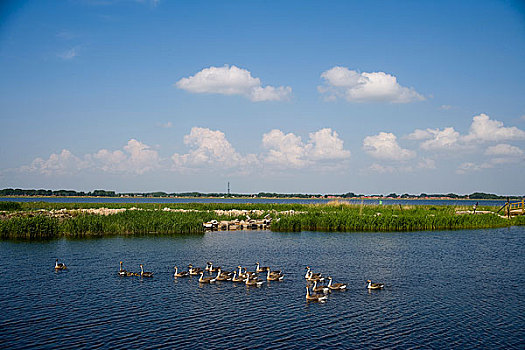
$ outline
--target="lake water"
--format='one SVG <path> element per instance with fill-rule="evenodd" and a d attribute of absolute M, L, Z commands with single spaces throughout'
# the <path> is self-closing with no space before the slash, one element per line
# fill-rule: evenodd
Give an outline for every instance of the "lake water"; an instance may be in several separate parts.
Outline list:
<path fill-rule="evenodd" d="M 186 198 L 159 198 L 137 197 L 132 198 L 126 197 L 0 197 L 0 201 L 38 202 L 65 203 L 237 203 L 241 204 L 252 203 L 267 203 L 290 204 L 318 204 L 327 203 L 335 199 L 321 199 L 275 198 L 194 198 L 190 197 Z M 381 199 L 382 204 L 387 205 L 445 205 L 472 206 L 476 203 L 489 206 L 501 206 L 507 202 L 504 200 L 462 200 L 420 199 L 415 200 L 399 199 Z M 338 199 L 338 201 L 355 204 L 378 205 L 381 201 L 378 199 Z"/>
<path fill-rule="evenodd" d="M 0 242 L 2 281 L 0 285 L 0 348 L 165 348 L 170 349 L 189 348 L 358 348 L 522 348 L 525 341 L 525 227 L 511 227 L 500 229 L 400 233 L 276 233 L 268 231 L 215 232 L 192 236 L 93 239 L 89 240 L 57 240 L 46 242 Z M 200 286 L 196 277 L 176 280 L 172 276 L 174 264 L 183 267 L 190 263 L 203 267 L 208 260 L 229 269 L 242 265 L 254 270 L 256 261 L 285 271 L 285 281 L 266 284 L 259 288 L 225 282 Z M 325 304 L 305 302 L 305 265 L 348 285 L 348 291 L 332 293 Z M 156 274 L 152 279 L 117 276 L 120 259 L 128 270 L 139 271 L 140 262 Z M 386 283 L 385 289 L 370 292 L 364 287 L 367 279 Z M 53 270 L 55 257 L 66 263 L 70 269 L 59 272 Z"/>

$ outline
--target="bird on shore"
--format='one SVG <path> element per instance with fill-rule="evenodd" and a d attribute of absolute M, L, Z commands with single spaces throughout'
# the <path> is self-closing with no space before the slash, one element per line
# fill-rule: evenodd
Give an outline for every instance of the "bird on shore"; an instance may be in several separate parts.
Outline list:
<path fill-rule="evenodd" d="M 384 284 L 382 283 L 372 283 L 371 280 L 367 280 L 368 285 L 367 286 L 368 289 L 380 289 L 384 288 Z"/>
<path fill-rule="evenodd" d="M 216 277 L 203 277 L 204 275 L 204 271 L 201 271 L 200 274 L 199 282 L 202 283 L 214 283 L 216 281 Z"/>
<path fill-rule="evenodd" d="M 179 274 L 178 269 L 178 268 L 176 265 L 174 268 L 175 272 L 174 273 L 174 278 L 178 278 L 187 277 L 189 276 L 189 272 L 187 271 L 181 271 Z"/>
<path fill-rule="evenodd" d="M 319 302 L 323 303 L 324 302 L 327 300 L 327 296 L 326 295 L 316 294 L 310 294 L 309 292 L 309 288 L 310 287 L 306 286 L 306 300 L 308 301 L 315 302 Z"/>
<path fill-rule="evenodd" d="M 67 269 L 67 267 L 64 263 L 60 263 L 59 264 L 58 259 L 56 259 L 55 264 L 55 270 L 63 270 Z"/>
<path fill-rule="evenodd" d="M 342 290 L 346 289 L 347 285 L 342 283 L 332 283 L 332 277 L 328 277 L 329 282 L 327 286 L 329 288 L 332 290 Z"/>
<path fill-rule="evenodd" d="M 153 277 L 153 272 L 145 272 L 143 268 L 143 266 L 144 265 L 140 264 L 141 271 L 140 276 L 143 277 Z"/>

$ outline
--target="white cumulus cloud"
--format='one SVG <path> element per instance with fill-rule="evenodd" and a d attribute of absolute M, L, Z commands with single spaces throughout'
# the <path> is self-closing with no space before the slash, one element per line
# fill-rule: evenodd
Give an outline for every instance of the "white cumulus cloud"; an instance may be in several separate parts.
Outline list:
<path fill-rule="evenodd" d="M 417 129 L 406 137 L 408 139 L 422 141 L 420 147 L 425 150 L 453 150 L 461 148 L 470 149 L 479 143 L 488 142 L 499 142 L 507 140 L 516 140 L 525 139 L 525 131 L 521 130 L 516 127 L 505 127 L 502 122 L 495 120 L 491 120 L 489 116 L 485 114 L 474 116 L 468 133 L 462 135 L 452 127 L 447 127 L 443 129 Z"/>
<path fill-rule="evenodd" d="M 518 147 L 507 144 L 499 144 L 494 146 L 488 147 L 486 151 L 485 152 L 486 155 L 505 156 L 519 156 L 524 154 L 523 150 L 522 150 Z"/>
<path fill-rule="evenodd" d="M 464 142 L 475 142 L 496 141 L 525 139 L 525 131 L 521 130 L 516 127 L 504 127 L 502 122 L 495 120 L 491 120 L 489 116 L 483 113 L 474 117 L 468 134 L 464 138 Z"/>
<path fill-rule="evenodd" d="M 228 168 L 245 167 L 257 164 L 257 159 L 255 155 L 251 154 L 244 156 L 238 153 L 226 138 L 225 134 L 221 131 L 198 127 L 193 127 L 190 133 L 184 137 L 184 143 L 192 148 L 191 152 L 184 154 L 180 154 L 176 153 L 172 155 L 172 159 L 175 169 L 202 168 L 203 167 L 215 167 Z"/>
<path fill-rule="evenodd" d="M 26 172 L 36 172 L 47 175 L 51 175 L 55 174 L 60 175 L 65 175 L 74 173 L 86 168 L 89 167 L 89 160 L 79 158 L 72 153 L 68 149 L 64 149 L 58 154 L 54 153 L 50 155 L 48 159 L 38 158 L 32 161 L 31 165 L 21 167 L 20 170 Z"/>
<path fill-rule="evenodd" d="M 72 174 L 84 170 L 99 170 L 106 172 L 140 174 L 156 169 L 160 167 L 160 159 L 157 151 L 153 150 L 148 146 L 134 139 L 130 139 L 126 145 L 120 150 L 110 151 L 106 149 L 102 149 L 93 154 L 86 154 L 81 158 L 76 156 L 68 150 L 64 149 L 60 154 L 51 154 L 47 160 L 41 158 L 37 158 L 32 162 L 30 166 L 24 166 L 19 169 L 25 172 L 29 171 L 41 173 L 47 175 L 59 175 Z"/>
<path fill-rule="evenodd" d="M 186 78 L 183 78 L 176 82 L 175 86 L 186 91 L 194 93 L 205 93 L 231 95 L 241 95 L 246 97 L 255 102 L 266 101 L 280 101 L 289 99 L 291 95 L 292 91 L 291 87 L 283 87 L 263 86 L 259 78 L 252 77 L 251 73 L 247 70 L 234 66 L 226 65 L 222 67 L 213 67 L 205 68 L 194 75 Z"/>
<path fill-rule="evenodd" d="M 275 129 L 263 135 L 263 147 L 267 149 L 267 153 L 263 157 L 264 163 L 282 168 L 301 168 L 317 165 L 328 168 L 336 168 L 343 162 L 349 159 L 351 155 L 350 151 L 344 149 L 343 141 L 341 140 L 336 132 L 329 128 L 325 128 L 309 134 L 309 139 L 306 143 L 302 141 L 301 137 L 291 133 L 285 134 L 280 130 Z"/>
<path fill-rule="evenodd" d="M 412 150 L 404 149 L 397 143 L 397 137 L 392 133 L 380 132 L 378 135 L 368 136 L 363 139 L 363 150 L 375 158 L 389 160 L 407 160 L 415 157 L 416 153 Z"/>
<path fill-rule="evenodd" d="M 333 100 L 339 97 L 343 98 L 351 102 L 381 102 L 404 103 L 425 100 L 423 96 L 418 93 L 412 88 L 403 87 L 397 81 L 395 76 L 382 72 L 361 73 L 344 67 L 336 66 L 322 73 L 321 76 L 326 84 L 318 87 L 319 92 L 326 94 L 327 100 Z"/>
<path fill-rule="evenodd" d="M 459 139 L 460 139 L 460 133 L 456 131 L 451 127 L 447 127 L 442 130 L 438 129 L 427 129 L 426 132 L 428 133 L 429 139 L 421 143 L 420 147 L 425 150 L 448 149 L 452 149 L 456 147 Z"/>

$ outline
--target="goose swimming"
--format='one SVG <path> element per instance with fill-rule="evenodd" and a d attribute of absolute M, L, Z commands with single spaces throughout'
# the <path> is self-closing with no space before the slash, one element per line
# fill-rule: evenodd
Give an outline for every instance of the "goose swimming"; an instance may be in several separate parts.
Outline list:
<path fill-rule="evenodd" d="M 309 288 L 310 287 L 306 286 L 306 299 L 307 301 L 318 302 L 324 302 L 327 300 L 327 296 L 326 295 L 316 294 L 310 294 L 309 292 Z"/>
<path fill-rule="evenodd" d="M 372 283 L 371 280 L 367 280 L 368 285 L 367 286 L 368 289 L 380 289 L 384 288 L 384 284 L 382 283 Z"/>
<path fill-rule="evenodd" d="M 262 285 L 265 282 L 257 278 L 247 278 L 245 282 L 246 285 L 249 286 L 256 286 L 258 287 Z"/>
<path fill-rule="evenodd" d="M 204 275 L 204 271 L 201 271 L 200 274 L 199 282 L 202 283 L 214 283 L 216 281 L 216 277 L 203 277 Z"/>
<path fill-rule="evenodd" d="M 122 276 L 128 276 L 128 270 L 127 272 L 124 268 L 123 270 L 123 263 L 124 262 L 120 261 L 120 268 L 118 272 L 119 275 Z"/>
<path fill-rule="evenodd" d="M 174 278 L 180 278 L 189 276 L 189 272 L 187 271 L 181 271 L 179 274 L 178 269 L 178 268 L 176 265 L 174 268 L 175 272 L 174 273 Z"/>
<path fill-rule="evenodd" d="M 330 288 L 327 286 L 317 286 L 317 281 L 314 281 L 314 285 L 312 289 L 313 292 L 318 293 L 328 294 L 330 292 Z"/>
<path fill-rule="evenodd" d="M 206 265 L 205 270 L 211 273 L 216 272 L 221 268 L 219 267 L 215 267 L 214 269 L 212 262 L 207 262 L 207 267 Z"/>
<path fill-rule="evenodd" d="M 234 274 L 231 280 L 233 282 L 245 282 L 245 278 L 241 276 L 237 277 L 237 272 L 234 272 Z"/>
<path fill-rule="evenodd" d="M 257 273 L 269 271 L 271 269 L 268 267 L 260 267 L 260 263 L 258 261 L 256 264 L 256 271 Z"/>
<path fill-rule="evenodd" d="M 332 277 L 328 277 L 329 282 L 327 286 L 329 288 L 332 290 L 342 290 L 346 289 L 347 285 L 342 283 L 332 283 Z"/>
<path fill-rule="evenodd" d="M 140 276 L 143 277 L 153 277 L 153 272 L 146 272 L 143 270 L 143 266 L 144 265 L 140 264 L 141 271 Z"/>
<path fill-rule="evenodd" d="M 306 267 L 307 271 L 305 275 L 305 279 L 312 281 L 318 280 L 319 281 L 325 279 L 321 277 L 322 275 L 322 273 L 314 273 L 312 272 L 310 267 L 308 266 Z"/>
<path fill-rule="evenodd" d="M 269 281 L 282 281 L 284 277 L 284 275 L 279 273 L 280 274 L 272 274 L 268 269 L 266 279 Z"/>
<path fill-rule="evenodd" d="M 217 272 L 216 280 L 219 281 L 231 281 L 232 279 L 231 275 L 227 272 L 222 272 L 220 267 Z"/>
<path fill-rule="evenodd" d="M 64 263 L 60 263 L 59 264 L 58 259 L 56 259 L 55 264 L 55 270 L 62 270 L 67 269 L 67 267 Z"/>
<path fill-rule="evenodd" d="M 188 266 L 189 270 L 190 271 L 188 271 L 190 275 L 196 275 L 201 274 L 199 273 L 203 270 L 202 269 L 197 267 L 195 269 L 192 264 L 189 264 Z"/>

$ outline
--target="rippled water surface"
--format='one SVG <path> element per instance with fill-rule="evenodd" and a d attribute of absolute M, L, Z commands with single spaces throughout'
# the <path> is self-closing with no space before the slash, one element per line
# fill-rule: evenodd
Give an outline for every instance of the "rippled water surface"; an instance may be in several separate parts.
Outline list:
<path fill-rule="evenodd" d="M 97 348 L 305 348 L 335 347 L 344 348 L 372 347 L 391 348 L 522 348 L 525 341 L 524 277 L 524 246 L 525 228 L 513 227 L 501 229 L 403 233 L 276 233 L 265 231 L 214 232 L 196 236 L 143 238 L 110 238 L 91 240 L 61 240 L 34 243 L 20 242 L 0 242 L 0 252 L 3 276 L 0 285 L 0 348 L 36 347 L 53 349 L 74 347 Z M 186 266 L 189 262 L 202 267 L 209 260 L 230 270 L 240 264 L 254 270 L 256 261 L 286 272 L 285 281 L 268 283 L 259 288 L 224 282 L 200 286 L 196 278 L 173 280 L 173 265 Z M 314 271 L 333 276 L 335 282 L 348 282 L 348 291 L 331 293 L 326 304 L 305 303 L 305 265 L 313 266 Z M 126 269 L 138 271 L 140 262 L 156 275 L 152 278 L 118 277 L 118 261 L 123 259 Z M 364 283 L 368 278 L 386 283 L 385 290 L 368 292 Z M 65 262 L 70 269 L 56 273 L 53 268 L 55 257 Z"/>

